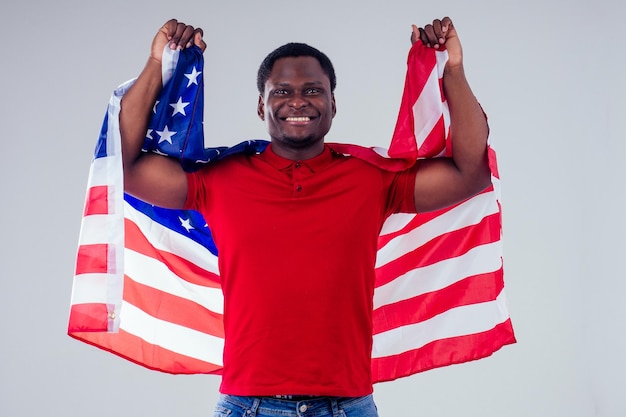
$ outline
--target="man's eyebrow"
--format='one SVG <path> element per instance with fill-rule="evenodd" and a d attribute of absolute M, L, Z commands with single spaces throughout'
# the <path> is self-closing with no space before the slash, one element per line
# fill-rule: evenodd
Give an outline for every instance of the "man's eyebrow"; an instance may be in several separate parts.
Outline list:
<path fill-rule="evenodd" d="M 322 86 L 325 84 L 321 81 L 308 81 L 304 83 L 303 82 L 303 86 Z M 293 84 L 289 82 L 283 81 L 284 82 L 279 82 L 273 85 L 280 87 L 289 87 L 293 86 Z"/>

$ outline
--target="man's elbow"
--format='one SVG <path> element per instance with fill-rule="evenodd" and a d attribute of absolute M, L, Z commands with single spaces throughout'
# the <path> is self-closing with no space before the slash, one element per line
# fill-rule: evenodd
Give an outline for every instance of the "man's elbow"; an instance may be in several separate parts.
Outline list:
<path fill-rule="evenodd" d="M 491 170 L 486 162 L 471 175 L 471 183 L 469 186 L 472 195 L 478 194 L 484 190 L 491 185 Z"/>

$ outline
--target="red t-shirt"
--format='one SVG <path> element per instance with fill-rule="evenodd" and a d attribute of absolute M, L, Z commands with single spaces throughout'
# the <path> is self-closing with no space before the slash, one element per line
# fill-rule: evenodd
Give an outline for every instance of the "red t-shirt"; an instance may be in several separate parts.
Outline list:
<path fill-rule="evenodd" d="M 415 168 L 401 173 L 388 172 L 358 159 L 337 154 L 327 146 L 322 154 L 310 160 L 294 161 L 277 156 L 269 146 L 264 153 L 252 155 L 233 155 L 188 176 L 188 193 L 186 208 L 196 209 L 204 215 L 216 243 L 225 302 L 224 311 L 225 338 L 223 375 L 220 392 L 233 395 L 306 395 L 359 396 L 371 394 L 372 302 L 377 241 L 383 222 L 392 212 L 415 212 L 413 197 Z"/>

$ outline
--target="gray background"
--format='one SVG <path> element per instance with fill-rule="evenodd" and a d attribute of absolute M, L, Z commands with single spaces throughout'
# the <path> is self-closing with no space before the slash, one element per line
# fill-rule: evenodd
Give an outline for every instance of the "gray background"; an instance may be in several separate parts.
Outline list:
<path fill-rule="evenodd" d="M 376 386 L 375 395 L 382 416 L 489 416 L 552 417 L 623 416 L 626 409 L 624 331 L 626 276 L 622 261 L 626 249 L 622 160 L 624 153 L 626 70 L 622 32 L 626 3 L 617 0 L 575 1 L 556 0 L 419 2 L 415 1 L 212 1 L 10 1 L 0 4 L 3 51 L 0 68 L 0 128 L 2 133 L 0 250 L 0 416 L 211 416 L 219 379 L 212 376 L 171 376 L 147 370 L 67 337 L 66 331 L 73 267 L 89 163 L 109 95 L 114 86 L 137 75 L 143 66 L 155 31 L 171 16 L 204 28 L 207 45 L 205 73 L 206 91 L 205 127 L 214 144 L 231 144 L 247 138 L 266 138 L 264 126 L 256 117 L 255 71 L 267 52 L 286 41 L 306 41 L 326 52 L 336 65 L 338 114 L 328 140 L 386 146 L 393 130 L 403 84 L 411 23 L 422 25 L 447 14 L 453 18 L 464 46 L 467 76 L 491 119 L 492 143 L 498 152 L 503 186 L 506 279 L 510 310 L 519 342 L 484 360 L 437 370 Z"/>

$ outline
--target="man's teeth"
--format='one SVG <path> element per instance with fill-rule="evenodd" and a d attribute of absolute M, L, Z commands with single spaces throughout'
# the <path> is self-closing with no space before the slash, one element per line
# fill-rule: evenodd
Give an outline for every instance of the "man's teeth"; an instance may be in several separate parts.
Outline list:
<path fill-rule="evenodd" d="M 287 117 L 286 120 L 292 122 L 305 122 L 310 120 L 310 117 Z"/>

